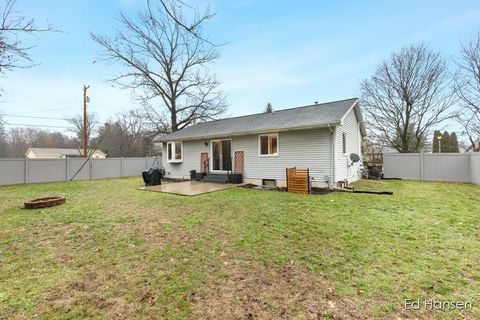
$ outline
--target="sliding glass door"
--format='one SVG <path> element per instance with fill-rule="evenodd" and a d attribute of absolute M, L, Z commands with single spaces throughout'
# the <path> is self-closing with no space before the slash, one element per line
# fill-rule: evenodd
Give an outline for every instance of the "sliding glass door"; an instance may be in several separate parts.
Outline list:
<path fill-rule="evenodd" d="M 231 154 L 232 156 L 231 145 L 231 140 L 215 140 L 211 142 L 212 150 L 212 171 L 232 171 L 232 161 Z"/>

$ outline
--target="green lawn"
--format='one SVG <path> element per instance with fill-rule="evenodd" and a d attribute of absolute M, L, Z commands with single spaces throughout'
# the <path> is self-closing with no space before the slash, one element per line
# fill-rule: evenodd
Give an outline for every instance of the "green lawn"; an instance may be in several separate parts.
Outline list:
<path fill-rule="evenodd" d="M 466 184 L 436 183 L 404 181 L 375 181 L 358 183 L 356 188 L 394 191 L 394 196 L 338 193 L 314 196 L 236 188 L 194 197 L 187 197 L 135 190 L 141 183 L 139 178 L 0 187 L 0 318 L 81 319 L 89 318 L 104 319 L 329 319 L 416 318 L 431 319 L 480 318 L 480 187 Z M 471 300 L 472 310 L 440 312 L 403 310 L 404 299 Z M 48 195 L 66 195 L 68 204 L 52 208 L 32 211 L 22 209 L 22 201 Z"/>

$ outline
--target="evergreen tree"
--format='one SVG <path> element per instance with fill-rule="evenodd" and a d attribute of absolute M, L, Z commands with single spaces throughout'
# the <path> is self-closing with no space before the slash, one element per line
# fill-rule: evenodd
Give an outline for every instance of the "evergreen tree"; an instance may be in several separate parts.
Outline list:
<path fill-rule="evenodd" d="M 442 137 L 440 147 L 440 152 L 443 153 L 449 153 L 450 151 L 451 146 L 450 143 L 450 135 L 446 130 L 442 135 Z"/>
<path fill-rule="evenodd" d="M 264 110 L 264 113 L 272 113 L 274 112 L 273 105 L 269 102 L 268 102 Z"/>
<path fill-rule="evenodd" d="M 432 152 L 435 153 L 439 153 L 439 141 L 438 137 L 441 137 L 442 135 L 440 131 L 439 130 L 435 130 L 434 132 L 432 146 Z"/>
<path fill-rule="evenodd" d="M 452 132 L 450 136 L 450 152 L 455 153 L 459 153 L 459 146 L 456 133 L 454 132 Z"/>

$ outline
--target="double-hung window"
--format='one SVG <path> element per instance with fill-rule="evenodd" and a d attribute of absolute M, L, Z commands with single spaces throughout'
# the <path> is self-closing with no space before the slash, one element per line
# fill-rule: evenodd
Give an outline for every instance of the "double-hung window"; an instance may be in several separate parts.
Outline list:
<path fill-rule="evenodd" d="M 182 162 L 183 160 L 183 143 L 181 142 L 168 142 L 167 145 L 167 158 L 168 162 Z"/>
<path fill-rule="evenodd" d="M 277 156 L 278 154 L 278 135 L 279 134 L 276 133 L 272 134 L 264 134 L 259 136 L 259 155 L 262 156 Z"/>

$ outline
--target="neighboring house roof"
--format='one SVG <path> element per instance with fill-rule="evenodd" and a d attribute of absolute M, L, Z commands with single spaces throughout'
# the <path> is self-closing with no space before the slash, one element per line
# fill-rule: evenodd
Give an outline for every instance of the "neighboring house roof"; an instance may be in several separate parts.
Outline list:
<path fill-rule="evenodd" d="M 195 139 L 256 133 L 261 132 L 320 127 L 325 127 L 331 125 L 341 125 L 345 116 L 351 109 L 355 108 L 355 112 L 359 121 L 361 121 L 361 130 L 364 137 L 366 133 L 357 97 L 344 100 L 318 104 L 281 110 L 277 110 L 272 113 L 263 113 L 236 117 L 195 124 L 165 136 L 158 136 L 153 141 L 160 142 L 176 140 Z"/>
<path fill-rule="evenodd" d="M 74 156 L 83 155 L 83 150 L 74 149 L 66 148 L 36 148 L 32 147 L 27 150 L 27 154 L 30 151 L 34 153 L 34 154 L 47 155 L 67 155 Z M 95 153 L 99 153 L 105 155 L 107 154 L 105 153 L 100 150 L 96 150 Z M 88 150 L 88 153 L 92 152 L 94 150 Z"/>

